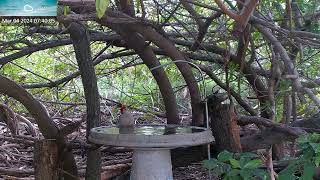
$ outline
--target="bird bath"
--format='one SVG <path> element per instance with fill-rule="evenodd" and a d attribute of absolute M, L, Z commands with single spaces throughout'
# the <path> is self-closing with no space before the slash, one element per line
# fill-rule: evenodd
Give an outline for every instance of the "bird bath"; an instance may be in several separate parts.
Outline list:
<path fill-rule="evenodd" d="M 119 128 L 116 126 L 102 126 L 91 129 L 89 137 L 89 141 L 96 144 L 100 144 L 114 146 L 128 147 L 133 149 L 132 167 L 130 179 L 133 180 L 173 180 L 170 149 L 181 147 L 194 146 L 203 144 L 207 144 L 213 141 L 213 137 L 211 131 L 205 128 L 189 126 L 169 125 L 137 125 L 130 128 Z"/>

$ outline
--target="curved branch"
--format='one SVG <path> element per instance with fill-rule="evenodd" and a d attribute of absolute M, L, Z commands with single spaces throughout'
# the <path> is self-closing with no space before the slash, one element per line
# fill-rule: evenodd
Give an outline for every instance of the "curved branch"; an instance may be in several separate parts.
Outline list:
<path fill-rule="evenodd" d="M 236 21 L 240 20 L 239 19 L 239 15 L 228 9 L 221 0 L 215 0 L 215 1 L 221 10 L 230 17 Z"/>
<path fill-rule="evenodd" d="M 197 82 L 189 64 L 183 63 L 177 62 L 179 63 L 175 63 L 182 75 L 189 89 L 191 99 L 192 111 L 192 124 L 195 125 L 202 125 L 203 123 L 203 111 L 200 105 L 201 101 L 200 92 L 198 88 Z M 136 31 L 145 36 L 146 38 L 154 43 L 160 48 L 173 60 L 186 60 L 187 62 L 187 59 L 169 40 L 165 38 L 153 29 L 151 27 L 135 26 L 131 26 L 129 27 Z"/>
<path fill-rule="evenodd" d="M 236 23 L 234 29 L 237 32 L 243 32 L 243 31 L 247 25 L 250 18 L 256 7 L 258 3 L 258 0 L 246 0 L 242 9 L 239 15 L 233 12 L 226 7 L 221 0 L 215 0 L 215 1 L 222 11 L 230 17 L 236 21 Z"/>
<path fill-rule="evenodd" d="M 175 95 L 172 87 L 168 77 L 165 72 L 163 68 L 157 68 L 151 72 L 157 83 L 161 93 L 166 110 L 167 123 L 172 124 L 179 124 L 180 122 L 178 112 L 178 108 Z M 144 38 L 134 32 L 129 30 L 129 28 L 119 28 L 112 26 L 110 27 L 114 29 L 125 39 L 127 44 L 130 48 L 134 49 L 137 54 L 138 54 L 149 69 L 160 66 L 160 63 L 157 58 L 155 54 L 149 45 L 146 45 Z"/>
<path fill-rule="evenodd" d="M 24 105 L 26 108 L 34 118 L 38 125 L 41 132 L 45 138 L 50 139 L 57 139 L 59 146 L 59 150 L 64 160 L 63 166 L 64 170 L 77 177 L 77 170 L 74 158 L 72 152 L 64 150 L 65 142 L 64 138 L 59 135 L 59 131 L 55 123 L 51 119 L 45 107 L 23 88 L 14 82 L 0 75 L 0 93 L 7 95 L 15 99 Z M 64 176 L 67 178 L 69 175 Z"/>
<path fill-rule="evenodd" d="M 16 113 L 12 110 L 6 105 L 4 104 L 0 104 L 0 122 L 1 120 L 3 121 L 7 124 L 9 131 L 10 129 L 11 134 L 15 136 L 18 135 L 19 130 L 18 129 L 18 125 Z"/>
<path fill-rule="evenodd" d="M 38 125 L 40 130 L 45 137 L 46 138 L 51 139 L 55 139 L 58 133 L 58 129 L 56 125 L 51 119 L 47 111 L 41 103 L 32 97 L 32 95 L 27 92 L 24 88 L 18 85 L 14 82 L 0 75 L 0 93 L 7 95 L 15 99 L 23 104 L 31 114 L 34 118 Z"/>

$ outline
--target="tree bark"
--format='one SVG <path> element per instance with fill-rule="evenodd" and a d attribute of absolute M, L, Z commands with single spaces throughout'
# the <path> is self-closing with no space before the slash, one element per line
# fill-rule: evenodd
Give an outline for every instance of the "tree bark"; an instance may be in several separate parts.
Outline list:
<path fill-rule="evenodd" d="M 81 75 L 84 89 L 86 102 L 87 112 L 87 124 L 86 137 L 88 138 L 91 129 L 95 127 L 100 126 L 100 102 L 98 89 L 97 84 L 97 80 L 91 55 L 90 42 L 89 35 L 87 30 L 83 24 L 73 22 L 69 26 L 69 31 L 73 44 L 77 61 Z M 87 160 L 86 179 L 91 180 L 100 180 L 101 172 L 101 153 L 99 147 L 94 149 L 89 149 L 87 153 Z"/>
<path fill-rule="evenodd" d="M 308 118 L 302 119 L 304 120 L 296 121 L 292 122 L 290 125 L 294 127 L 300 127 L 307 128 L 320 129 L 320 112 L 318 112 L 318 113 Z"/>
<path fill-rule="evenodd" d="M 222 150 L 227 150 L 233 152 L 240 152 L 243 150 L 242 149 L 240 141 L 240 133 L 238 125 L 237 126 L 236 116 L 233 105 L 227 104 L 223 104 L 215 102 L 215 99 L 209 98 L 208 101 L 208 105 L 211 120 L 211 124 L 210 124 L 215 141 L 217 147 L 219 151 Z"/>
<path fill-rule="evenodd" d="M 278 132 L 271 129 L 267 129 L 262 131 L 261 132 L 251 136 L 241 138 L 241 141 L 242 149 L 244 152 L 253 151 L 259 149 L 266 149 L 270 147 L 270 145 L 272 145 L 278 143 L 282 141 L 292 141 L 298 137 L 299 136 L 293 136 L 282 132 Z"/>
<path fill-rule="evenodd" d="M 59 171 L 60 165 L 58 150 L 58 146 L 57 143 L 53 140 L 37 140 L 39 141 L 35 141 L 34 148 L 34 163 L 35 179 L 40 180 L 44 179 L 49 180 L 59 180 L 60 178 L 60 169 Z"/>
<path fill-rule="evenodd" d="M 292 101 L 291 92 L 287 92 L 284 94 L 283 101 L 283 112 L 282 119 L 282 123 L 286 124 L 290 123 L 291 119 L 292 111 Z"/>

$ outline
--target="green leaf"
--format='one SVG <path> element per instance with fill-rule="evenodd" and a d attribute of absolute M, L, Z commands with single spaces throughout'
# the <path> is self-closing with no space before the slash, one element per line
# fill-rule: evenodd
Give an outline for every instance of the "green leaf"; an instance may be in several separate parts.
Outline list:
<path fill-rule="evenodd" d="M 238 160 L 232 158 L 232 159 L 229 160 L 231 165 L 232 165 L 233 168 L 240 168 L 240 165 Z"/>
<path fill-rule="evenodd" d="M 224 167 L 217 167 L 211 170 L 218 176 L 220 176 L 224 173 L 223 168 Z"/>
<path fill-rule="evenodd" d="M 244 167 L 244 168 L 249 169 L 254 169 L 258 167 L 258 166 L 262 164 L 262 160 L 258 159 L 256 159 L 249 161 Z"/>
<path fill-rule="evenodd" d="M 268 179 L 268 174 L 265 170 L 259 169 L 255 169 L 253 173 L 256 177 L 259 177 L 263 179 L 261 180 L 265 180 Z"/>
<path fill-rule="evenodd" d="M 302 144 L 298 144 L 299 149 L 304 150 L 304 149 L 308 149 L 310 147 L 309 143 L 300 143 Z"/>
<path fill-rule="evenodd" d="M 68 15 L 70 13 L 71 9 L 69 6 L 63 6 L 63 13 L 64 15 Z"/>
<path fill-rule="evenodd" d="M 240 167 L 244 167 L 251 159 L 251 158 L 243 156 L 241 156 L 239 161 Z"/>
<path fill-rule="evenodd" d="M 96 0 L 96 9 L 97 15 L 99 19 L 103 17 L 107 8 L 108 8 L 110 1 L 111 0 Z"/>
<path fill-rule="evenodd" d="M 309 148 L 307 150 L 306 148 L 303 152 L 303 154 L 302 158 L 307 161 L 311 160 L 315 154 L 313 150 L 314 149 Z"/>
<path fill-rule="evenodd" d="M 136 5 L 137 13 L 141 12 L 140 11 L 141 4 L 141 0 L 136 0 Z"/>
<path fill-rule="evenodd" d="M 222 164 L 217 167 L 218 168 L 213 169 L 213 171 L 217 176 L 221 176 L 222 174 L 226 174 L 226 172 L 228 172 L 232 170 L 230 165 L 228 164 L 220 163 Z"/>
<path fill-rule="evenodd" d="M 240 175 L 236 175 L 238 176 L 226 176 L 222 179 L 225 180 L 243 180 Z"/>
<path fill-rule="evenodd" d="M 215 159 L 210 159 L 212 160 L 204 160 L 203 162 L 203 166 L 208 169 L 210 170 L 218 167 L 219 166 L 219 162 Z"/>
<path fill-rule="evenodd" d="M 223 171 L 225 173 L 230 172 L 232 169 L 230 164 L 220 163 L 224 165 L 222 165 Z"/>
<path fill-rule="evenodd" d="M 316 166 L 318 167 L 320 163 L 320 155 L 318 153 L 316 157 L 315 156 L 315 161 L 314 161 Z"/>
<path fill-rule="evenodd" d="M 243 178 L 244 180 L 248 180 L 253 179 L 253 172 L 249 170 L 242 170 L 241 169 L 240 174 Z"/>
<path fill-rule="evenodd" d="M 301 144 L 309 142 L 309 137 L 307 135 L 303 135 L 298 138 L 298 143 Z"/>
<path fill-rule="evenodd" d="M 309 162 L 305 164 L 304 167 L 303 173 L 301 177 L 300 176 L 299 180 L 309 180 L 313 179 L 313 176 L 315 171 L 315 167 L 313 163 Z"/>
<path fill-rule="evenodd" d="M 283 174 L 278 176 L 278 180 L 296 180 L 297 177 L 295 175 L 291 174 Z"/>
<path fill-rule="evenodd" d="M 228 160 L 233 158 L 233 153 L 231 153 L 227 151 L 222 151 L 224 152 L 219 153 L 217 157 L 217 159 L 221 162 L 227 162 Z"/>
<path fill-rule="evenodd" d="M 278 180 L 295 180 L 296 178 L 296 176 L 294 174 L 296 170 L 298 167 L 296 163 L 291 163 L 286 169 L 282 170 L 279 174 Z"/>
<path fill-rule="evenodd" d="M 310 142 L 318 142 L 320 139 L 320 134 L 314 133 L 312 134 L 311 134 L 309 138 L 310 138 Z"/>
<path fill-rule="evenodd" d="M 232 169 L 231 171 L 227 173 L 227 176 L 231 177 L 234 176 L 238 176 L 240 172 L 240 170 L 238 169 Z"/>
<path fill-rule="evenodd" d="M 315 153 L 319 153 L 320 151 L 320 144 L 318 143 L 310 143 L 311 146 L 315 152 Z"/>

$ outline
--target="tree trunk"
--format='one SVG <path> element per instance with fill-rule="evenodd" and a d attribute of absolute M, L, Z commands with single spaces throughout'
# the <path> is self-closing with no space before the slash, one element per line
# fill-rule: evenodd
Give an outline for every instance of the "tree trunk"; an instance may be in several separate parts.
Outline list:
<path fill-rule="evenodd" d="M 85 94 L 87 111 L 87 125 L 86 136 L 89 136 L 90 129 L 95 127 L 100 126 L 100 105 L 99 94 L 97 84 L 97 80 L 91 55 L 89 35 L 84 25 L 77 23 L 71 23 L 69 29 L 70 35 L 72 39 L 77 61 L 81 75 Z M 87 158 L 86 179 L 91 180 L 100 180 L 101 172 L 101 154 L 100 149 L 96 148 L 97 149 L 89 149 L 87 153 Z"/>
<path fill-rule="evenodd" d="M 208 102 L 211 121 L 211 127 L 212 131 L 218 150 L 227 150 L 233 152 L 241 152 L 242 150 L 240 140 L 240 133 L 236 120 L 236 116 L 235 114 L 233 105 L 227 104 L 214 103 L 209 102 L 211 101 L 209 98 Z"/>
<path fill-rule="evenodd" d="M 58 146 L 55 140 L 36 140 L 34 146 L 34 159 L 35 179 L 38 180 L 45 180 L 43 179 L 50 180 L 56 180 L 60 179 L 60 166 L 58 150 Z"/>

